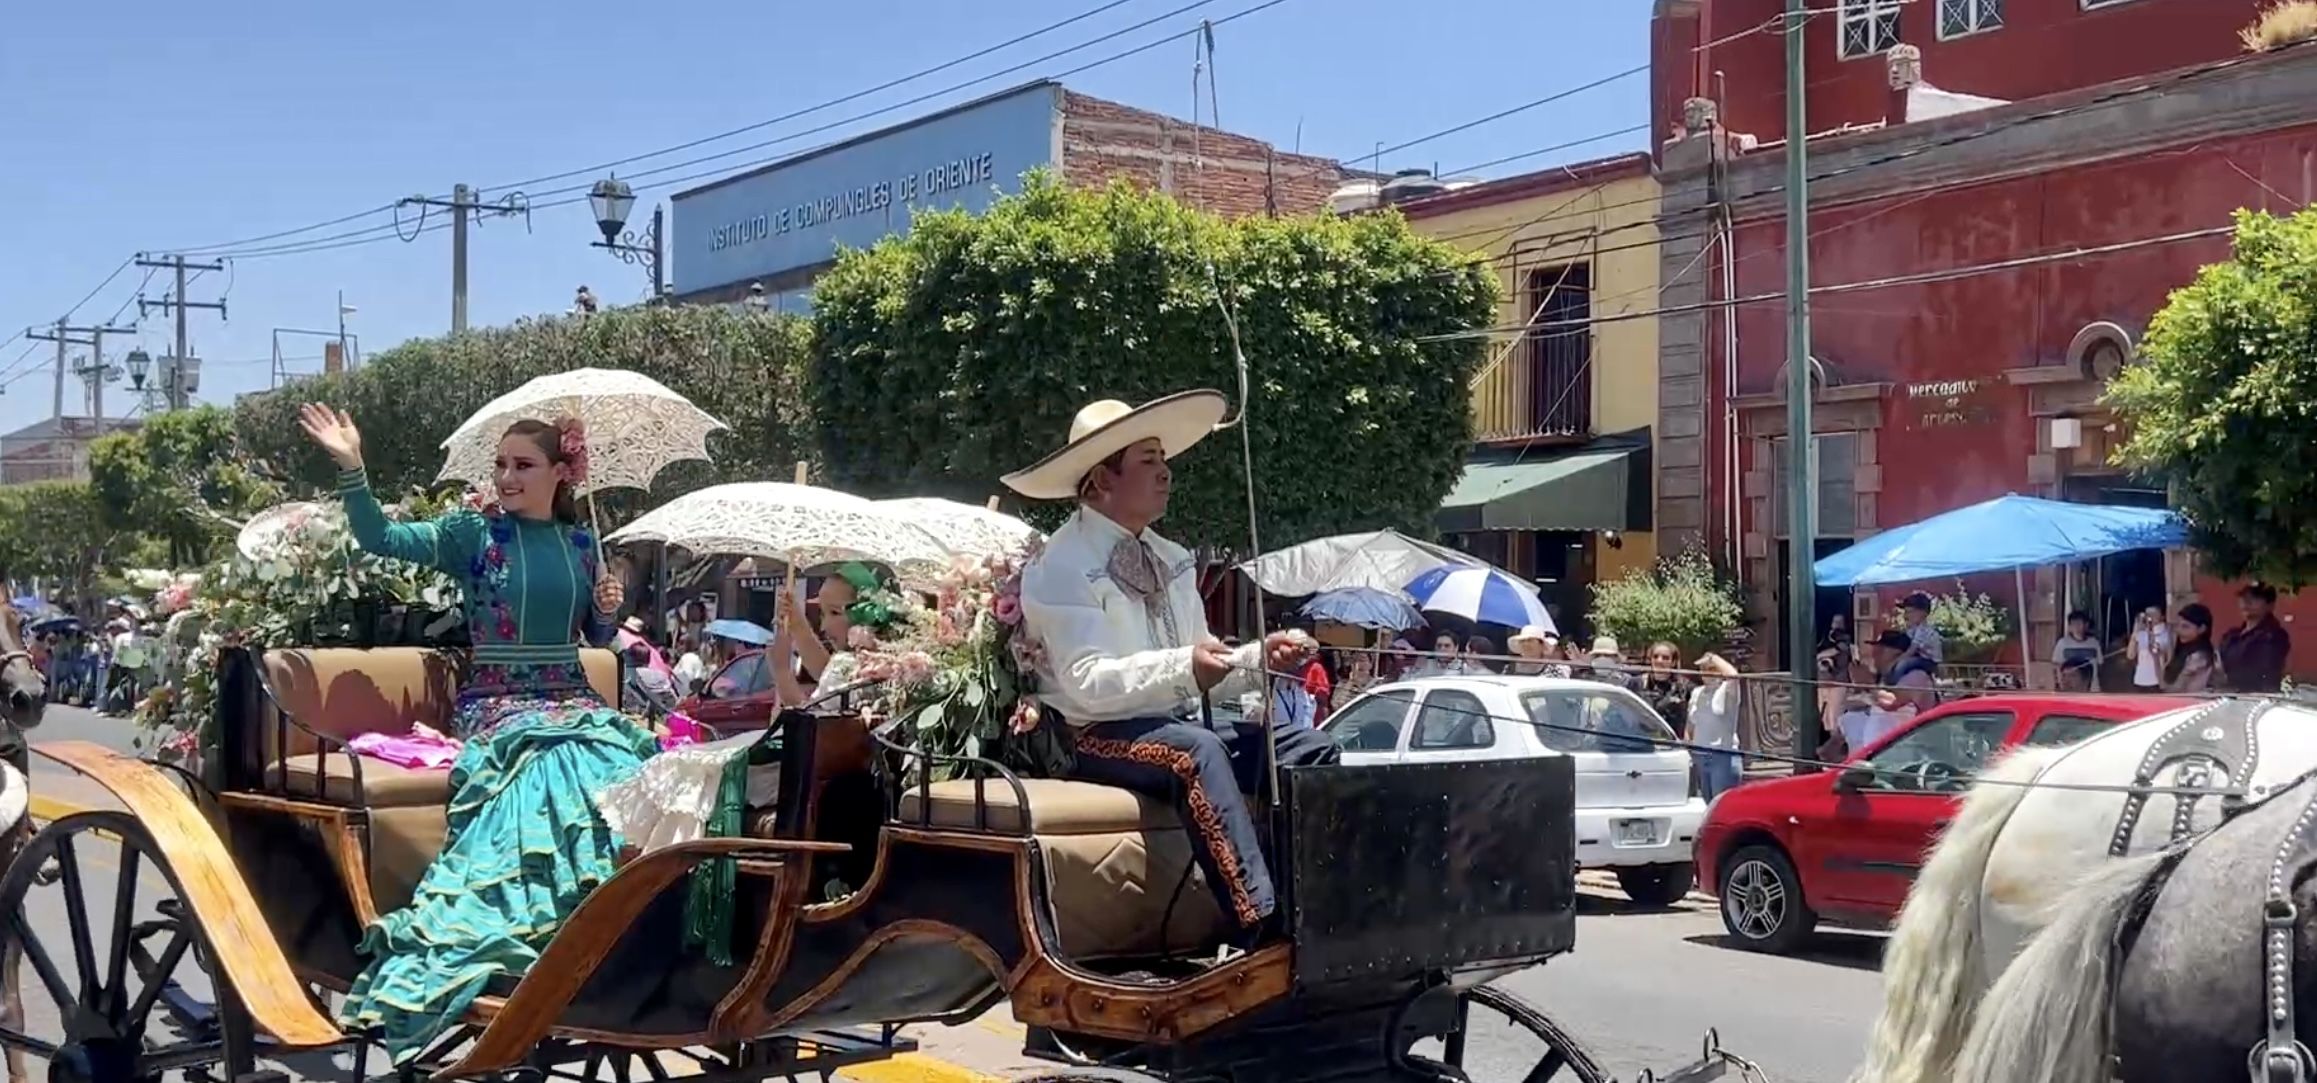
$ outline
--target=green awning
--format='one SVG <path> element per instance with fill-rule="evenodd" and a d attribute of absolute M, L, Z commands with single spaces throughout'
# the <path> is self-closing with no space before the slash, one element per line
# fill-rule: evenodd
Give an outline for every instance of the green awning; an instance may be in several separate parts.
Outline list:
<path fill-rule="evenodd" d="M 1533 450 L 1523 455 L 1471 461 L 1436 516 L 1440 530 L 1454 533 L 1503 530 L 1581 531 L 1621 531 L 1650 529 L 1647 446 L 1594 447 L 1552 453 Z"/>

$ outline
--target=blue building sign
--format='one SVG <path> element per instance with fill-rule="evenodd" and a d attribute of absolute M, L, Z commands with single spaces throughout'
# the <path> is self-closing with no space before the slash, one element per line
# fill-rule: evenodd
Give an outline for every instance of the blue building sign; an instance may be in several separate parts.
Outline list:
<path fill-rule="evenodd" d="M 1039 167 L 1059 167 L 1062 88 L 1042 81 L 678 194 L 671 199 L 670 246 L 673 284 L 682 295 L 770 277 L 833 260 L 839 246 L 867 247 L 886 235 L 905 231 L 917 209 L 962 207 L 977 213 L 992 203 L 998 189 L 1015 190 L 1022 174 Z"/>

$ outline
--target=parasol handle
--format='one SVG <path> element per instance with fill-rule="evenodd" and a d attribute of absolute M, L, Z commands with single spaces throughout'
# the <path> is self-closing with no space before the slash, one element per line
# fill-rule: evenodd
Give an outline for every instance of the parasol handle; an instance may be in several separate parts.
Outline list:
<path fill-rule="evenodd" d="M 591 539 L 593 543 L 598 562 L 599 574 L 609 574 L 609 567 L 603 547 L 603 534 L 601 530 L 595 495 L 591 492 L 587 499 Z"/>
<path fill-rule="evenodd" d="M 987 510 L 994 512 L 999 511 L 1000 496 L 996 495 L 992 495 L 987 500 L 985 506 Z"/>

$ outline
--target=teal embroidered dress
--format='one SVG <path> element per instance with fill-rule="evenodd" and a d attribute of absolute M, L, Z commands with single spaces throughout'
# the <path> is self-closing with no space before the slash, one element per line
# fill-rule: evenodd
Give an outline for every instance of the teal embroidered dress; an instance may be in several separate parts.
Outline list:
<path fill-rule="evenodd" d="M 352 987 L 340 1018 L 350 1029 L 377 1030 L 396 1065 L 407 1064 L 452 1028 L 495 975 L 523 973 L 583 896 L 612 875 L 621 840 L 603 822 L 592 801 L 598 791 L 629 776 L 657 750 L 656 737 L 601 701 L 585 682 L 575 638 L 600 646 L 614 638 L 613 624 L 592 607 L 598 560 L 590 535 L 571 525 L 461 509 L 420 524 L 391 523 L 359 470 L 342 473 L 338 489 L 355 539 L 368 552 L 432 566 L 461 580 L 474 650 L 471 673 L 451 719 L 465 746 L 452 768 L 446 842 L 406 908 L 382 916 L 365 934 L 362 949 L 370 961 Z"/>

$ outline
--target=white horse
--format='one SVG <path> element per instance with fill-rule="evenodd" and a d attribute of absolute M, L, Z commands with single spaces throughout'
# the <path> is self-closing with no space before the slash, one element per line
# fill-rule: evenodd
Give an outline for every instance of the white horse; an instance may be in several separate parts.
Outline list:
<path fill-rule="evenodd" d="M 2222 699 L 2122 725 L 2061 749 L 2021 749 L 1984 772 L 1919 873 L 1883 957 L 1885 1001 L 1854 1083 L 1948 1083 L 1968 1038 L 1981 999 L 2064 896 L 2115 856 L 2149 854 L 2181 836 L 2218 825 L 2228 800 L 2210 792 L 2233 789 L 2254 800 L 2317 767 L 2317 710 L 2280 700 Z"/>
<path fill-rule="evenodd" d="M 29 813 L 29 787 L 26 776 L 13 765 L 0 759 L 0 873 L 4 873 L 31 836 L 33 823 Z M 19 979 L 23 954 L 20 943 L 12 936 L 0 937 L 0 1025 L 20 1034 L 24 1033 L 25 1019 L 20 994 Z M 9 1083 L 26 1083 L 26 1075 L 22 1052 L 13 1045 L 7 1048 L 5 1060 Z"/>

